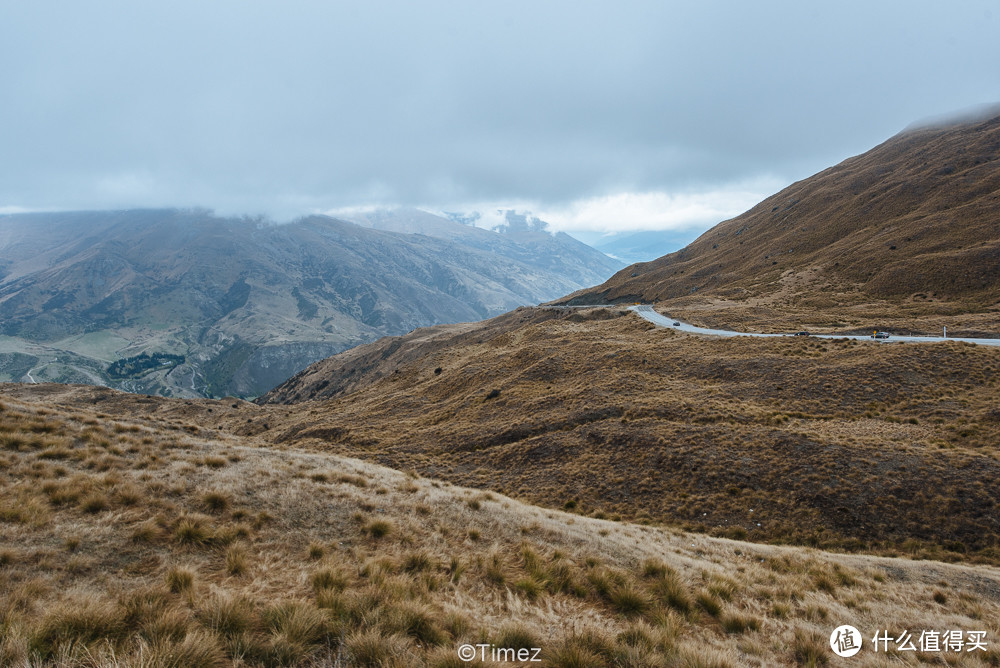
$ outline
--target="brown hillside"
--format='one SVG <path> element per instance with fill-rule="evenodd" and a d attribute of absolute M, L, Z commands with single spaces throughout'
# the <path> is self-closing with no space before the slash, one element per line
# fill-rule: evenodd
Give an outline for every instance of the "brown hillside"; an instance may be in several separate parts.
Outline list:
<path fill-rule="evenodd" d="M 958 305 L 963 312 L 991 310 L 1000 297 L 1000 115 L 955 124 L 909 129 L 871 150 L 792 185 L 739 216 L 717 225 L 684 249 L 651 262 L 629 266 L 598 287 L 574 293 L 563 302 L 571 304 L 670 301 L 676 308 L 722 300 L 755 301 L 758 307 L 780 302 L 786 309 L 849 306 L 883 300 L 894 304 L 919 303 L 926 314 L 948 314 Z"/>
<path fill-rule="evenodd" d="M 148 398 L 90 387 L 3 385 L 0 396 L 0 665 L 11 668 L 157 666 L 192 668 L 251 668 L 359 666 L 390 668 L 527 665 L 655 668 L 820 665 L 830 664 L 829 634 L 846 619 L 865 632 L 952 628 L 987 632 L 986 651 L 919 655 L 921 663 L 960 658 L 962 666 L 996 666 L 999 660 L 1000 575 L 995 568 L 820 552 L 810 549 L 757 545 L 540 509 L 500 495 L 471 490 L 351 459 L 271 446 L 258 438 L 213 434 L 189 420 L 199 412 L 207 425 L 225 416 L 259 415 L 267 410 L 246 403 Z M 458 661 L 457 648 L 465 642 L 540 648 L 541 663 Z M 886 665 L 868 648 L 855 662 L 860 666 Z"/>
<path fill-rule="evenodd" d="M 779 541 L 962 558 L 1000 559 L 1000 529 L 995 480 L 1000 479 L 1000 423 L 994 402 L 1000 375 L 1000 350 L 962 344 L 880 345 L 875 343 L 802 339 L 710 339 L 654 328 L 634 315 L 608 309 L 524 311 L 453 332 L 420 333 L 367 346 L 364 356 L 340 355 L 320 363 L 263 399 L 293 404 L 274 407 L 266 434 L 258 422 L 234 426 L 238 433 L 259 434 L 275 444 L 366 458 L 386 465 L 512 495 L 530 502 L 599 516 L 638 519 L 762 541 Z M 347 382 L 355 389 L 325 400 Z"/>

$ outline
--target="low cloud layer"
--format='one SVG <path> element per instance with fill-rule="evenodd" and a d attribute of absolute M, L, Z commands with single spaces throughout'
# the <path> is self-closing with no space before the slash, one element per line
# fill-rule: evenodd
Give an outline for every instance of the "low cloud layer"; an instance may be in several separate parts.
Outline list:
<path fill-rule="evenodd" d="M 263 213 L 279 218 L 355 205 L 411 205 L 453 210 L 472 202 L 507 208 L 528 206 L 558 229 L 662 229 L 711 224 L 746 208 L 783 185 L 871 147 L 918 119 L 1000 99 L 1000 13 L 991 2 L 696 3 L 563 1 L 490 3 L 428 2 L 173 2 L 0 2 L 0 91 L 0 210 L 204 205 L 225 213 Z"/>

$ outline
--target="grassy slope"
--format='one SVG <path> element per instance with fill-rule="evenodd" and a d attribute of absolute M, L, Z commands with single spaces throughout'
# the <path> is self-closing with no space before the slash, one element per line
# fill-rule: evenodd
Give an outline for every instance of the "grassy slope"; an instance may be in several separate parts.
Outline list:
<path fill-rule="evenodd" d="M 365 457 L 379 463 L 517 496 L 526 501 L 586 514 L 660 522 L 726 536 L 951 559 L 1000 560 L 996 481 L 1000 476 L 1000 418 L 994 405 L 1000 368 L 999 350 L 963 344 L 892 345 L 794 338 L 758 340 L 702 338 L 654 328 L 632 314 L 614 317 L 614 311 L 548 312 L 535 318 L 527 311 L 449 335 L 421 333 L 326 360 L 276 390 L 269 398 L 291 402 L 345 387 L 345 393 L 330 399 L 275 407 L 266 433 L 259 423 L 233 424 L 235 431 L 321 451 Z"/>
<path fill-rule="evenodd" d="M 828 661 L 828 633 L 846 619 L 864 630 L 954 628 L 1000 633 L 1000 573 L 995 568 L 823 553 L 809 549 L 756 545 L 563 513 L 350 459 L 270 446 L 264 440 L 213 433 L 185 418 L 256 419 L 262 410 L 240 402 L 194 402 L 136 397 L 90 388 L 5 386 L 0 419 L 0 664 L 16 666 L 37 665 L 239 665 L 459 665 L 454 650 L 461 641 L 540 646 L 552 666 L 773 666 Z M 1000 658 L 995 646 L 989 653 L 970 654 L 963 665 L 996 665 Z M 856 665 L 882 665 L 866 651 Z"/>
<path fill-rule="evenodd" d="M 729 326 L 794 327 L 818 311 L 849 327 L 870 327 L 872 318 L 888 319 L 890 324 L 939 332 L 942 323 L 954 328 L 1000 330 L 997 304 L 1000 299 L 1000 243 L 994 218 L 1000 199 L 1000 116 L 945 126 L 908 130 L 877 147 L 786 188 L 736 218 L 718 224 L 686 248 L 653 261 L 626 268 L 603 284 L 571 295 L 570 303 L 661 301 L 701 323 L 703 313 L 733 308 L 737 313 L 722 320 Z"/>

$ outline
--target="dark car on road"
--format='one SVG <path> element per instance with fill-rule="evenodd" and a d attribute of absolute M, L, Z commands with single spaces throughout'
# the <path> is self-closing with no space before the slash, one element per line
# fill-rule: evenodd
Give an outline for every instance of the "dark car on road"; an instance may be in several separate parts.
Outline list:
<path fill-rule="evenodd" d="M 794 336 L 809 336 L 810 334 L 809 332 L 805 331 L 799 331 L 794 334 Z"/>
<path fill-rule="evenodd" d="M 890 334 L 886 332 L 882 331 L 878 331 L 873 334 L 873 338 L 876 339 L 888 339 L 890 336 Z"/>

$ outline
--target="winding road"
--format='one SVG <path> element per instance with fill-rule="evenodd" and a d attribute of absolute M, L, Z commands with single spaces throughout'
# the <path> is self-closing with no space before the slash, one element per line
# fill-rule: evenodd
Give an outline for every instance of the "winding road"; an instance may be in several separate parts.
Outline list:
<path fill-rule="evenodd" d="M 726 337 L 743 336 L 767 338 L 793 336 L 790 334 L 770 334 L 745 332 L 697 327 L 663 315 L 655 311 L 651 305 L 634 305 L 627 308 L 644 319 L 656 325 L 690 333 Z M 899 336 L 893 335 L 889 338 L 876 340 L 880 343 L 911 343 L 965 342 L 979 345 L 1000 346 L 1000 339 L 921 336 Z M 813 337 L 829 339 L 846 339 L 866 341 L 875 341 L 870 335 L 821 334 L 809 334 Z M 674 326 L 675 321 L 680 324 Z"/>

